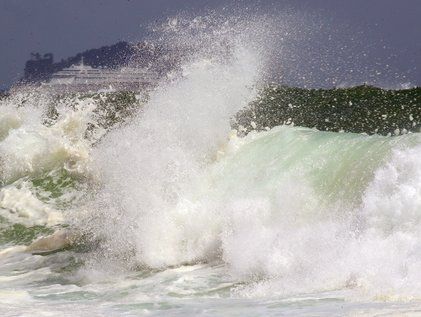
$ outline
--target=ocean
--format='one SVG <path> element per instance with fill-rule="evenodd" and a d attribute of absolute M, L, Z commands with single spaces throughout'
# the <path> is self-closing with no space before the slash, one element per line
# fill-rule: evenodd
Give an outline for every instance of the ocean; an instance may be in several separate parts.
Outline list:
<path fill-rule="evenodd" d="M 5 316 L 394 316 L 421 316 L 421 138 L 418 132 L 392 136 L 374 134 L 324 131 L 289 123 L 240 133 L 233 129 L 232 119 L 258 97 L 259 87 L 264 81 L 261 71 L 261 57 L 250 45 L 242 45 L 235 32 L 229 58 L 222 58 L 214 46 L 185 60 L 179 76 L 161 82 L 142 105 L 122 116 L 114 109 L 101 106 L 106 97 L 74 95 L 57 99 L 41 88 L 23 88 L 0 100 L 0 315 Z M 226 32 L 212 32 L 212 40 L 223 38 L 220 48 L 226 53 Z M 105 120 L 110 111 L 117 120 L 111 124 Z"/>

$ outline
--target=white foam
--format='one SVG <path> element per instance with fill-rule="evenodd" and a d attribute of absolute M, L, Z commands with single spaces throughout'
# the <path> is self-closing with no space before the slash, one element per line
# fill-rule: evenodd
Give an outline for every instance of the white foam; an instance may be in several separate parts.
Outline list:
<path fill-rule="evenodd" d="M 14 186 L 7 186 L 0 189 L 0 215 L 12 223 L 20 223 L 28 226 L 39 225 L 45 225 L 52 226 L 63 222 L 63 216 L 61 212 L 44 203 L 37 198 L 32 191 L 23 184 L 19 189 Z"/>
<path fill-rule="evenodd" d="M 0 179 L 6 183 L 30 174 L 35 175 L 53 170 L 59 168 L 65 168 L 69 171 L 77 173 L 87 173 L 86 165 L 89 160 L 90 143 L 84 137 L 88 120 L 88 115 L 92 110 L 91 104 L 84 104 L 76 111 L 70 111 L 67 109 L 57 122 L 50 126 L 43 125 L 41 119 L 33 123 L 33 118 L 20 124 L 15 126 L 10 123 L 17 122 L 16 113 L 8 119 L 10 124 L 6 125 L 15 128 L 10 128 L 7 135 L 0 143 Z M 20 120 L 25 120 L 20 116 Z"/>

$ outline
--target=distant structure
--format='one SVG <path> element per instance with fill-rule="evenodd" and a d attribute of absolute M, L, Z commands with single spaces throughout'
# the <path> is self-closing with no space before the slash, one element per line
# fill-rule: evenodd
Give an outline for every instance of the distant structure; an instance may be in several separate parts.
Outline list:
<path fill-rule="evenodd" d="M 145 41 L 137 43 L 129 43 L 121 41 L 115 44 L 85 51 L 58 62 L 54 62 L 52 53 L 45 54 L 33 53 L 25 65 L 24 76 L 17 85 L 23 84 L 40 85 L 59 90 L 64 88 L 73 91 L 81 90 L 82 91 L 99 89 L 118 90 L 143 88 L 153 86 L 159 78 L 180 69 L 180 63 L 185 53 L 182 49 L 160 45 Z"/>
<path fill-rule="evenodd" d="M 148 42 L 141 42 L 134 44 L 121 41 L 115 44 L 85 51 L 76 55 L 60 61 L 54 62 L 52 53 L 47 54 L 31 53 L 31 60 L 27 61 L 25 65 L 24 77 L 22 79 L 22 83 L 37 83 L 50 80 L 55 73 L 80 63 L 83 57 L 84 64 L 96 69 L 115 69 L 132 65 L 136 65 L 136 68 L 152 68 L 161 75 L 166 73 L 172 66 L 172 58 L 168 59 L 168 62 L 162 63 L 162 59 L 169 54 L 169 50 L 155 45 Z"/>
<path fill-rule="evenodd" d="M 144 68 L 138 68 L 122 67 L 117 69 L 99 68 L 95 68 L 84 64 L 84 58 L 82 57 L 79 64 L 74 64 L 55 73 L 53 73 L 50 80 L 42 84 L 44 86 L 59 92 L 66 91 L 79 91 L 77 92 L 108 90 L 106 91 L 123 90 L 142 90 L 154 87 L 157 83 L 159 77 L 157 73 L 149 71 Z"/>
<path fill-rule="evenodd" d="M 31 60 L 27 61 L 25 66 L 24 73 L 24 78 L 26 82 L 36 82 L 48 79 L 50 74 L 54 72 L 53 58 L 53 54 L 47 53 L 43 57 L 38 53 L 31 53 Z"/>

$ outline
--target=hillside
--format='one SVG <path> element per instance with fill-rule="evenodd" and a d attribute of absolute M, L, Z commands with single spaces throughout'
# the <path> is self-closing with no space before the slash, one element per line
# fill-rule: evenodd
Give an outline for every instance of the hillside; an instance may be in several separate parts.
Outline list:
<path fill-rule="evenodd" d="M 391 134 L 399 134 L 407 132 L 419 132 L 421 121 L 421 87 L 402 90 L 387 90 L 366 85 L 349 88 L 327 89 L 308 89 L 296 88 L 274 85 L 268 85 L 262 89 L 257 100 L 251 103 L 249 107 L 239 112 L 232 125 L 244 133 L 254 129 L 260 130 L 283 124 L 290 124 L 312 128 L 325 131 L 348 132 L 386 135 Z"/>

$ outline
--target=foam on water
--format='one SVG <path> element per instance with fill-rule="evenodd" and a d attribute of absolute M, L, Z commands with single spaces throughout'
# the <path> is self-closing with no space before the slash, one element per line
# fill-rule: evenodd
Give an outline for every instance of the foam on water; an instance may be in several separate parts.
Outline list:
<path fill-rule="evenodd" d="M 251 297 L 278 294 L 285 296 L 298 293 L 328 291 L 339 289 L 353 289 L 353 296 L 365 298 L 399 298 L 404 299 L 419 298 L 420 290 L 417 285 L 419 278 L 417 269 L 420 265 L 418 213 L 420 189 L 418 183 L 420 164 L 415 157 L 420 150 L 418 134 L 395 139 L 319 132 L 304 129 L 284 127 L 260 135 L 252 142 L 243 146 L 229 161 L 223 163 L 223 173 L 230 175 L 228 185 L 219 170 L 223 196 L 217 196 L 224 209 L 224 217 L 229 219 L 222 229 L 223 258 L 238 276 L 255 282 L 238 289 L 240 294 Z"/>
<path fill-rule="evenodd" d="M 33 121 L 33 117 L 30 115 L 31 121 L 24 121 L 25 119 L 18 115 L 10 115 L 6 112 L 3 118 L 6 120 L 6 126 L 10 127 L 0 144 L 1 162 L 0 178 L 5 184 L 27 175 L 36 175 L 46 171 L 50 171 L 63 166 L 68 170 L 77 173 L 87 173 L 84 164 L 89 158 L 89 152 L 90 144 L 84 138 L 84 134 L 88 123 L 86 114 L 92 110 L 85 104 L 80 107 L 79 112 L 67 112 L 56 122 L 50 126 L 43 125 L 41 120 Z M 26 112 L 25 117 L 30 116 Z M 28 109 L 24 112 L 32 110 Z"/>
<path fill-rule="evenodd" d="M 70 177 L 86 176 L 90 174 L 88 167 L 90 159 L 91 141 L 85 138 L 85 133 L 95 105 L 90 99 L 78 100 L 75 104 L 67 105 L 61 109 L 60 105 L 56 105 L 59 112 L 57 120 L 48 123 L 46 113 L 52 98 L 45 92 L 34 90 L 23 90 L 17 92 L 9 98 L 1 101 L 0 126 L 0 182 L 3 186 L 0 190 L 0 215 L 6 222 L 23 224 L 27 226 L 42 225 L 52 226 L 63 223 L 63 215 L 51 198 L 54 182 L 59 182 L 59 178 L 63 176 L 63 170 Z M 68 193 L 62 193 L 61 203 L 65 200 L 71 200 L 75 193 L 68 188 Z M 43 184 L 49 187 L 43 189 Z"/>

